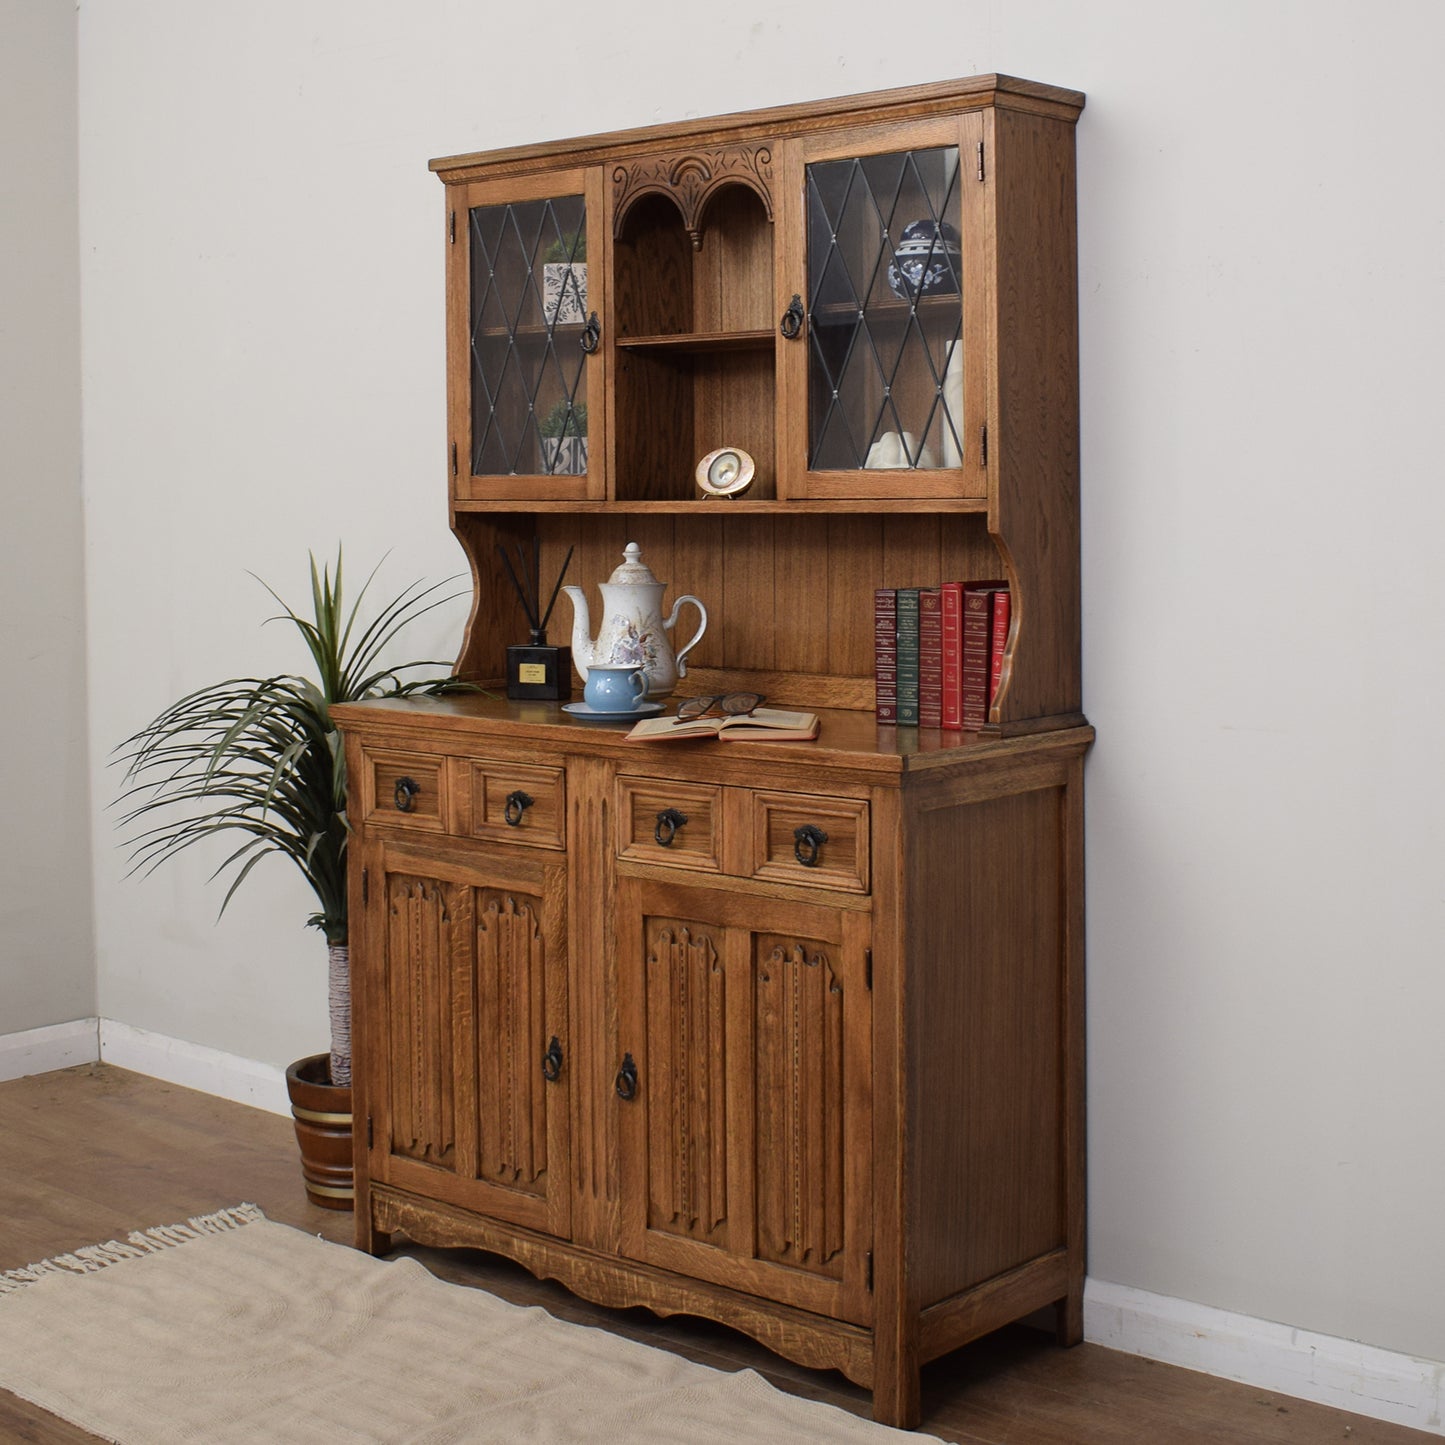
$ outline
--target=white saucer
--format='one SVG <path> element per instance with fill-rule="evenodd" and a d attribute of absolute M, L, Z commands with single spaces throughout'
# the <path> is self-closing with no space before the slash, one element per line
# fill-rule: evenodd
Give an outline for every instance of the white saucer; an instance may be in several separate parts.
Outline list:
<path fill-rule="evenodd" d="M 632 720 L 655 715 L 665 710 L 662 702 L 644 702 L 630 709 L 618 711 L 594 709 L 584 702 L 575 702 L 561 705 L 563 711 L 574 716 L 596 721 L 615 721 Z"/>

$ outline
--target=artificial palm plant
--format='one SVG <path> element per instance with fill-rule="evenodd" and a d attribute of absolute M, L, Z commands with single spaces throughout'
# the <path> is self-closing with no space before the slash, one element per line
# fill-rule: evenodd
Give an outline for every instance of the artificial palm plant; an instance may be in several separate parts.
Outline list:
<path fill-rule="evenodd" d="M 128 830 L 133 871 L 149 872 L 185 848 L 221 833 L 240 833 L 246 839 L 212 874 L 232 873 L 221 912 L 254 867 L 268 854 L 278 853 L 293 860 L 313 889 L 320 907 L 307 921 L 324 932 L 330 957 L 331 1083 L 349 1086 L 351 1065 L 344 751 L 330 714 L 331 705 L 368 698 L 467 688 L 449 673 L 417 678 L 415 670 L 447 666 L 434 660 L 392 664 L 382 658 L 402 629 L 459 593 L 440 595 L 448 583 L 413 583 L 385 603 L 368 623 L 361 618 L 361 606 L 376 574 L 374 568 L 348 610 L 343 597 L 342 554 L 338 548 L 334 573 L 311 558 L 312 616 L 297 614 L 267 583 L 260 582 L 284 610 L 271 621 L 289 620 L 302 635 L 315 665 L 315 678 L 292 675 L 227 680 L 193 692 L 169 707 L 115 750 L 126 769 L 121 826 Z"/>

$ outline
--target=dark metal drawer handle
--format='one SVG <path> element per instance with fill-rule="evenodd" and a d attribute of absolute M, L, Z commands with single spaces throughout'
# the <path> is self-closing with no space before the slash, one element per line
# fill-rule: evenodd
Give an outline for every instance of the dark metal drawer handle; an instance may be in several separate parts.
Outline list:
<path fill-rule="evenodd" d="M 804 867 L 817 867 L 821 860 L 821 848 L 829 839 L 825 831 L 813 824 L 806 824 L 796 829 L 794 835 L 795 840 L 794 851 L 796 860 Z"/>
<path fill-rule="evenodd" d="M 421 785 L 409 776 L 403 776 L 397 780 L 394 786 L 394 802 L 396 809 L 404 813 L 413 812 L 415 804 L 414 800 L 421 793 Z"/>
<path fill-rule="evenodd" d="M 785 339 L 795 339 L 802 330 L 804 318 L 804 309 L 800 294 L 794 294 L 780 321 L 780 332 Z"/>
<path fill-rule="evenodd" d="M 654 834 L 655 842 L 662 847 L 669 847 L 673 843 L 677 830 L 689 821 L 688 817 L 677 809 L 670 807 L 657 813 Z"/>
<path fill-rule="evenodd" d="M 554 1082 L 559 1078 L 563 1063 L 563 1053 L 558 1038 L 553 1035 L 543 1056 L 542 1063 L 542 1071 L 546 1079 L 550 1082 Z"/>
<path fill-rule="evenodd" d="M 623 1061 L 615 1080 L 615 1088 L 619 1097 L 624 1100 L 631 1100 L 636 1096 L 638 1085 L 638 1071 L 636 1063 L 630 1053 L 625 1053 Z"/>
<path fill-rule="evenodd" d="M 504 819 L 507 825 L 514 827 L 520 826 L 525 810 L 534 804 L 535 800 L 523 790 L 515 790 L 507 796 L 504 812 Z"/>

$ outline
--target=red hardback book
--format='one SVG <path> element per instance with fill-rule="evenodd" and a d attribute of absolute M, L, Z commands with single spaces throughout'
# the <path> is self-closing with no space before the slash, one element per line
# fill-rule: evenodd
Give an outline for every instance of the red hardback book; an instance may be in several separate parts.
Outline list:
<path fill-rule="evenodd" d="M 1007 588 L 1002 580 L 964 584 L 962 604 L 962 704 L 962 729 L 976 732 L 985 726 L 988 714 L 994 598 Z"/>
<path fill-rule="evenodd" d="M 991 707 L 997 693 L 1000 680 L 1003 656 L 1007 641 L 1011 614 L 1010 593 L 1005 589 L 995 594 L 994 598 L 991 645 L 989 703 Z"/>
<path fill-rule="evenodd" d="M 942 723 L 943 669 L 941 594 L 940 587 L 920 588 L 919 597 L 919 727 L 939 728 Z"/>
<path fill-rule="evenodd" d="M 874 625 L 875 629 L 875 676 L 876 718 L 879 723 L 897 724 L 897 650 L 896 627 L 896 589 L 880 588 L 875 591 Z"/>
<path fill-rule="evenodd" d="M 962 705 L 961 640 L 963 583 L 947 583 L 940 588 L 942 623 L 942 728 L 955 731 L 962 729 Z"/>

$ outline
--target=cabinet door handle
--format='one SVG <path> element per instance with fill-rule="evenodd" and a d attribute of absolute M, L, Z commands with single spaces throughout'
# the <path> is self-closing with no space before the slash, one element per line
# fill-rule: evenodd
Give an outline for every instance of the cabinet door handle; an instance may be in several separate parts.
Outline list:
<path fill-rule="evenodd" d="M 657 813 L 654 834 L 655 842 L 662 847 L 670 847 L 674 840 L 677 830 L 689 821 L 688 816 L 671 806 Z"/>
<path fill-rule="evenodd" d="M 616 1093 L 622 1100 L 631 1100 L 636 1096 L 638 1085 L 638 1071 L 637 1066 L 631 1054 L 627 1052 L 615 1080 Z"/>
<path fill-rule="evenodd" d="M 558 1038 L 553 1035 L 542 1058 L 542 1071 L 546 1079 L 550 1082 L 554 1082 L 559 1078 L 563 1064 L 563 1053 Z"/>
<path fill-rule="evenodd" d="M 414 808 L 414 801 L 421 791 L 421 785 L 409 776 L 404 776 L 396 780 L 394 787 L 394 803 L 397 810 L 406 813 L 412 812 Z"/>
<path fill-rule="evenodd" d="M 806 824 L 796 829 L 794 835 L 795 842 L 794 847 L 795 858 L 803 867 L 817 867 L 821 860 L 821 848 L 828 840 L 828 834 L 822 829 L 812 824 Z"/>
<path fill-rule="evenodd" d="M 583 351 L 589 355 L 596 352 L 600 343 L 601 327 L 597 314 L 594 310 L 585 324 L 579 343 Z"/>
<path fill-rule="evenodd" d="M 780 321 L 780 332 L 785 339 L 795 339 L 801 332 L 804 320 L 804 310 L 801 296 L 795 293 Z"/>
<path fill-rule="evenodd" d="M 514 827 L 520 826 L 525 810 L 534 804 L 534 799 L 524 791 L 518 789 L 507 795 L 504 811 L 504 819 L 507 825 Z"/>

